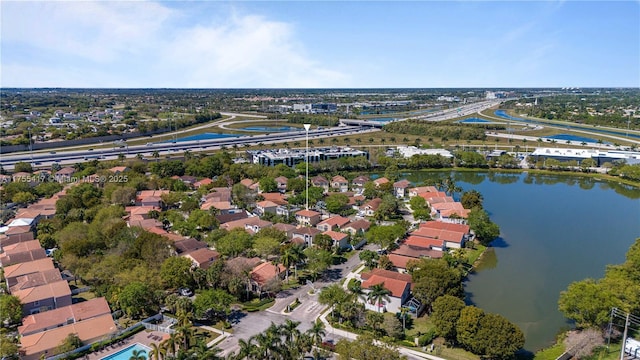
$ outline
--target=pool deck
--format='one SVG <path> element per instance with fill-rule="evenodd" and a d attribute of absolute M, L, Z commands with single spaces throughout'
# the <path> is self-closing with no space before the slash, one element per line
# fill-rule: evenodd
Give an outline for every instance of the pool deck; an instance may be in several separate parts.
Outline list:
<path fill-rule="evenodd" d="M 169 334 L 159 331 L 152 331 L 144 330 L 118 343 L 108 346 L 104 350 L 93 352 L 80 359 L 93 360 L 98 360 L 109 355 L 113 354 L 134 344 L 139 343 L 149 347 L 153 343 L 159 343 L 170 336 Z"/>

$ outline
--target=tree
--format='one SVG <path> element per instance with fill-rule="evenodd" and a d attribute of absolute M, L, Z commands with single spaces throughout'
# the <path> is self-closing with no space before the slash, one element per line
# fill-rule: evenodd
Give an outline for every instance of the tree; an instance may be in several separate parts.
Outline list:
<path fill-rule="evenodd" d="M 457 341 L 466 349 L 476 354 L 482 351 L 483 344 L 477 340 L 476 334 L 478 333 L 480 326 L 480 322 L 484 315 L 484 311 L 474 306 L 467 306 L 461 310 L 456 326 Z"/>
<path fill-rule="evenodd" d="M 193 304 L 194 306 L 194 315 L 199 319 L 205 319 L 209 320 L 220 319 L 226 319 L 230 311 L 230 306 L 235 300 L 233 296 L 222 290 L 217 289 L 215 290 L 206 290 L 198 294 Z"/>
<path fill-rule="evenodd" d="M 483 344 L 484 350 L 478 354 L 488 358 L 497 359 L 508 359 L 514 356 L 517 351 L 521 349 L 524 345 L 525 340 L 524 335 L 519 328 L 500 315 L 496 314 L 485 314 L 480 321 L 480 327 L 476 335 L 478 342 Z"/>
<path fill-rule="evenodd" d="M 373 285 L 368 289 L 370 290 L 367 296 L 369 302 L 373 304 L 377 305 L 378 312 L 382 310 L 382 305 L 383 301 L 390 301 L 390 297 L 391 291 L 390 291 L 384 287 L 384 283 L 377 284 Z"/>
<path fill-rule="evenodd" d="M 388 270 L 392 270 L 394 268 L 394 264 L 393 263 L 390 259 L 388 255 L 381 255 L 378 262 L 378 267 L 382 269 Z"/>
<path fill-rule="evenodd" d="M 31 164 L 26 162 L 18 162 L 14 164 L 14 172 L 26 172 L 31 173 L 33 170 Z"/>
<path fill-rule="evenodd" d="M 343 339 L 336 343 L 335 352 L 339 354 L 340 359 L 349 360 L 356 359 L 379 360 L 397 360 L 406 359 L 406 356 L 400 356 L 397 348 L 396 347 L 386 344 L 375 345 L 373 336 L 367 335 L 359 335 L 356 341 L 350 341 Z"/>
<path fill-rule="evenodd" d="M 122 187 L 112 192 L 111 197 L 111 202 L 114 204 L 120 204 L 124 206 L 128 206 L 132 204 L 135 199 L 136 195 L 136 189 L 131 187 L 125 186 L 127 187 Z"/>
<path fill-rule="evenodd" d="M 253 241 L 253 247 L 261 257 L 266 258 L 271 255 L 276 255 L 280 253 L 281 242 L 273 238 L 269 237 L 259 237 Z"/>
<path fill-rule="evenodd" d="M 264 177 L 259 180 L 259 185 L 260 191 L 265 193 L 276 192 L 277 190 L 277 184 L 273 178 L 271 177 Z"/>
<path fill-rule="evenodd" d="M 323 234 L 319 234 L 315 236 L 313 240 L 313 244 L 319 248 L 324 250 L 326 251 L 330 251 L 333 246 L 333 240 L 329 235 Z"/>
<path fill-rule="evenodd" d="M 375 219 L 380 220 L 384 220 L 395 217 L 397 216 L 399 208 L 398 200 L 391 194 L 386 194 L 382 196 L 382 200 L 374 214 Z"/>
<path fill-rule="evenodd" d="M 451 295 L 457 297 L 463 297 L 462 278 L 460 272 L 456 269 L 449 267 L 445 260 L 439 259 L 422 259 L 416 266 L 417 270 L 413 271 L 412 276 L 415 285 L 413 293 L 415 297 L 430 309 L 434 301 L 439 297 L 443 295 Z"/>
<path fill-rule="evenodd" d="M 610 311 L 611 307 L 618 307 L 620 304 L 616 296 L 598 282 L 592 279 L 588 279 L 571 283 L 566 291 L 561 292 L 558 304 L 560 312 L 566 317 L 575 321 L 578 328 L 597 327 L 601 327 L 608 323 Z"/>
<path fill-rule="evenodd" d="M 462 194 L 461 201 L 462 204 L 465 209 L 472 209 L 476 207 L 482 208 L 483 204 L 483 195 L 476 190 L 470 190 Z"/>
<path fill-rule="evenodd" d="M 252 248 L 253 242 L 250 234 L 249 234 L 242 228 L 240 229 L 234 229 L 220 239 L 216 243 L 216 250 L 222 255 L 226 256 L 233 257 L 237 256 L 247 250 Z"/>
<path fill-rule="evenodd" d="M 449 295 L 445 295 L 436 299 L 433 305 L 433 310 L 431 315 L 431 319 L 439 335 L 450 341 L 456 341 L 456 326 L 462 310 L 465 306 L 465 302 L 458 298 Z"/>
<path fill-rule="evenodd" d="M 345 195 L 341 193 L 335 193 L 330 195 L 325 199 L 326 209 L 331 213 L 336 214 L 340 214 L 345 208 L 349 202 L 349 198 Z"/>
<path fill-rule="evenodd" d="M 20 359 L 19 358 L 18 354 L 19 350 L 19 346 L 13 341 L 5 337 L 0 342 L 0 358 L 8 360 Z"/>
<path fill-rule="evenodd" d="M 136 318 L 153 313 L 158 308 L 153 298 L 151 290 L 147 284 L 140 282 L 133 282 L 126 285 L 122 290 L 118 296 L 118 305 L 127 315 L 133 318 Z"/>
<path fill-rule="evenodd" d="M 15 296 L 11 295 L 4 294 L 0 294 L 0 325 L 3 327 L 9 326 L 15 324 L 19 324 L 22 318 L 22 305 L 19 298 Z"/>
<path fill-rule="evenodd" d="M 326 335 L 325 326 L 319 319 L 312 323 L 311 329 L 310 327 L 307 331 L 307 332 L 311 338 L 312 341 L 315 346 L 319 346 L 321 344 L 323 337 Z"/>
<path fill-rule="evenodd" d="M 365 262 L 365 266 L 366 266 L 370 269 L 371 269 L 377 266 L 377 261 L 379 257 L 379 255 L 375 252 L 371 250 L 365 249 L 360 252 L 359 257 L 360 260 Z"/>
<path fill-rule="evenodd" d="M 21 206 L 24 206 L 37 200 L 36 196 L 30 192 L 17 192 L 11 199 L 11 201 Z"/>
<path fill-rule="evenodd" d="M 160 271 L 161 278 L 165 285 L 170 288 L 175 289 L 186 287 L 192 287 L 194 282 L 191 272 L 192 264 L 191 260 L 185 257 L 174 256 L 166 259 L 162 264 Z"/>
<path fill-rule="evenodd" d="M 165 348 L 164 348 L 159 344 L 154 342 L 154 343 L 149 344 L 151 349 L 149 352 L 149 356 L 151 360 L 160 360 L 164 358 L 165 358 L 167 352 Z"/>
<path fill-rule="evenodd" d="M 146 360 L 147 358 L 146 354 L 146 350 L 133 350 L 132 354 L 129 359 L 130 360 Z"/>
<path fill-rule="evenodd" d="M 366 233 L 366 237 L 369 243 L 376 244 L 383 248 L 387 248 L 394 244 L 398 239 L 403 238 L 406 233 L 406 228 L 401 224 L 397 223 L 390 226 L 381 226 L 375 225 L 370 228 Z"/>
<path fill-rule="evenodd" d="M 304 250 L 304 254 L 307 259 L 307 268 L 311 273 L 313 278 L 316 279 L 319 274 L 323 272 L 332 264 L 333 260 L 331 253 L 325 250 L 321 249 L 312 248 L 308 248 Z"/>
<path fill-rule="evenodd" d="M 76 333 L 71 333 L 67 336 L 63 340 L 54 351 L 55 354 L 63 354 L 74 350 L 82 346 L 82 342 Z"/>
<path fill-rule="evenodd" d="M 493 223 L 490 219 L 488 213 L 484 209 L 475 207 L 471 210 L 468 216 L 468 223 L 470 227 L 474 232 L 477 238 L 484 246 L 489 244 L 500 235 L 500 230 L 497 224 Z"/>

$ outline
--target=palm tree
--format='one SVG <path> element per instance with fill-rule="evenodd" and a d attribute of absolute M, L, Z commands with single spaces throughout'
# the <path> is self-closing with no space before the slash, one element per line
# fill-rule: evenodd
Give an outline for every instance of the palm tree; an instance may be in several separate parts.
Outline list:
<path fill-rule="evenodd" d="M 165 358 L 167 352 L 165 348 L 160 344 L 154 342 L 150 344 L 151 350 L 149 351 L 149 355 L 150 359 L 155 360 L 160 360 L 164 358 Z"/>
<path fill-rule="evenodd" d="M 359 145 L 362 141 L 362 139 L 360 138 L 356 138 L 356 141 Z"/>
<path fill-rule="evenodd" d="M 239 349 L 237 354 L 234 357 L 239 360 L 241 359 L 252 358 L 256 353 L 258 349 L 257 345 L 253 343 L 254 338 L 252 337 L 247 340 L 239 339 L 238 344 Z"/>
<path fill-rule="evenodd" d="M 169 354 L 175 355 L 177 351 L 179 339 L 177 333 L 172 333 L 174 334 L 170 334 L 169 338 L 168 338 L 161 343 L 161 347 L 162 346 L 166 349 L 166 353 Z"/>
<path fill-rule="evenodd" d="M 355 297 L 364 301 L 367 297 L 367 294 L 364 292 L 360 281 L 354 281 L 354 282 L 348 285 L 348 289 Z"/>
<path fill-rule="evenodd" d="M 288 248 L 286 249 L 285 249 L 280 259 L 280 260 L 285 267 L 286 269 L 285 277 L 288 283 L 289 270 L 291 265 L 291 264 L 295 262 L 295 255 L 292 249 L 293 248 Z"/>
<path fill-rule="evenodd" d="M 374 138 L 371 137 L 367 140 L 371 143 L 375 142 L 374 141 Z"/>
<path fill-rule="evenodd" d="M 133 350 L 132 355 L 129 359 L 130 360 L 145 360 L 147 359 L 145 350 Z"/>
<path fill-rule="evenodd" d="M 192 158 L 192 154 L 190 150 L 185 150 L 184 152 L 184 156 L 185 160 L 190 160 Z"/>
<path fill-rule="evenodd" d="M 319 346 L 319 344 L 321 344 L 323 337 L 326 335 L 325 326 L 320 320 L 317 320 L 313 323 L 311 328 L 307 330 L 307 334 L 311 337 L 312 341 L 315 346 Z"/>
<path fill-rule="evenodd" d="M 136 156 L 137 159 L 142 160 L 144 157 L 142 153 L 138 153 Z"/>
<path fill-rule="evenodd" d="M 318 140 L 320 144 L 324 144 L 325 143 L 325 139 L 323 138 L 321 138 Z"/>
<path fill-rule="evenodd" d="M 158 162 L 158 158 L 159 160 L 160 155 L 159 151 L 155 150 L 154 152 L 153 150 L 152 157 L 156 159 L 156 162 Z"/>
<path fill-rule="evenodd" d="M 285 337 L 287 344 L 293 344 L 294 342 L 293 340 L 301 333 L 297 328 L 300 322 L 294 321 L 287 319 L 284 324 L 279 326 L 279 333 Z"/>
<path fill-rule="evenodd" d="M 380 283 L 370 287 L 370 291 L 368 295 L 368 300 L 373 303 L 377 305 L 378 311 L 382 310 L 381 309 L 381 305 L 383 300 L 390 301 L 389 293 L 390 294 L 392 293 L 384 287 L 384 283 Z"/>

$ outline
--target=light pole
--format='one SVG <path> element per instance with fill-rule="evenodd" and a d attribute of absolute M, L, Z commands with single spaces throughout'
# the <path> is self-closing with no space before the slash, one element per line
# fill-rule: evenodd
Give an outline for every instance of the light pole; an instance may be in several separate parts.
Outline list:
<path fill-rule="evenodd" d="M 309 162 L 308 153 L 309 146 L 308 139 L 309 131 L 311 124 L 304 124 L 304 126 L 306 133 L 306 150 L 305 154 L 306 172 L 306 179 L 305 183 L 306 187 L 306 210 L 309 210 L 309 196 L 308 192 L 309 176 L 309 171 L 308 160 Z"/>
<path fill-rule="evenodd" d="M 33 166 L 33 160 L 32 143 L 31 129 L 29 126 L 28 130 L 29 136 L 29 147 L 31 163 L 30 165 Z"/>

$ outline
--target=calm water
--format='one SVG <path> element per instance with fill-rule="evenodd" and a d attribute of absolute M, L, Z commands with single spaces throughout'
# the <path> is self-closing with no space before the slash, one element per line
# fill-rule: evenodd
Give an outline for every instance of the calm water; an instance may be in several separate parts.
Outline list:
<path fill-rule="evenodd" d="M 177 139 L 178 142 L 188 141 L 207 140 L 223 138 L 238 137 L 239 135 L 228 134 L 214 133 L 201 133 L 203 134 L 199 134 L 180 138 Z M 164 141 L 166 142 L 170 142 L 174 140 L 169 140 L 171 141 Z"/>
<path fill-rule="evenodd" d="M 471 275 L 465 285 L 467 300 L 489 312 L 499 313 L 518 325 L 525 332 L 527 350 L 535 351 L 551 344 L 559 330 L 571 326 L 556 308 L 559 295 L 571 282 L 589 277 L 598 278 L 603 276 L 606 265 L 623 262 L 626 251 L 640 234 L 640 190 L 612 183 L 597 182 L 587 178 L 516 174 L 454 173 L 459 186 L 466 190 L 475 189 L 483 194 L 485 207 L 491 217 L 501 228 L 501 237 L 495 241 L 493 248 L 476 274 Z M 409 181 L 420 183 L 428 177 L 446 176 L 450 173 L 408 173 Z"/>
<path fill-rule="evenodd" d="M 559 134 L 555 135 L 542 137 L 548 139 L 552 139 L 564 141 L 569 140 L 569 141 L 582 142 L 590 142 L 594 143 L 598 141 L 597 140 L 585 137 L 572 135 L 568 134 Z"/>
<path fill-rule="evenodd" d="M 243 130 L 247 131 L 268 132 L 280 132 L 299 131 L 303 131 L 303 129 L 301 128 L 286 126 L 276 127 L 278 126 L 251 126 L 249 127 L 245 127 L 240 129 Z"/>

